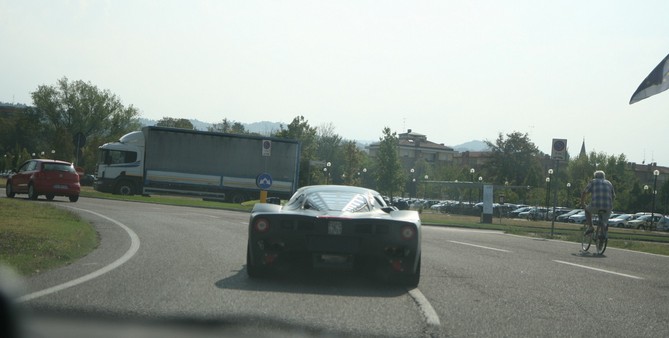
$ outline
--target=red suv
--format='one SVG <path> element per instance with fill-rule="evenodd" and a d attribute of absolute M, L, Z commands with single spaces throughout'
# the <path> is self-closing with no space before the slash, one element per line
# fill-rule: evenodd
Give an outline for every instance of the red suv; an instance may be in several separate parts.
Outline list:
<path fill-rule="evenodd" d="M 33 159 L 25 162 L 21 165 L 17 172 L 13 173 L 8 176 L 6 187 L 6 196 L 12 198 L 17 194 L 28 194 L 29 199 L 36 200 L 39 195 L 45 195 L 47 200 L 53 200 L 55 196 L 67 196 L 72 203 L 78 200 L 80 192 L 80 177 L 71 163 L 57 160 L 39 159 Z"/>

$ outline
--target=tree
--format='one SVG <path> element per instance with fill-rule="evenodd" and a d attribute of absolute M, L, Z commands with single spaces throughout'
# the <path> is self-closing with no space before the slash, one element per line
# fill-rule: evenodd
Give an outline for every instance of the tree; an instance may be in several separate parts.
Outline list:
<path fill-rule="evenodd" d="M 363 153 L 357 146 L 355 141 L 348 141 L 343 144 L 342 172 L 343 174 L 343 184 L 348 185 L 353 185 L 358 186 L 362 185 L 362 179 L 365 177 L 361 177 L 363 166 Z"/>
<path fill-rule="evenodd" d="M 195 130 L 195 129 L 192 123 L 188 119 L 180 118 L 164 117 L 156 123 L 156 126 L 161 127 L 167 127 L 185 129 L 191 130 Z"/>
<path fill-rule="evenodd" d="M 343 180 L 340 175 L 345 174 L 344 166 L 345 167 L 342 144 L 342 137 L 334 132 L 334 124 L 331 123 L 322 125 L 316 129 L 317 133 L 316 143 L 317 145 L 315 159 L 331 163 L 333 165 L 328 169 L 328 173 L 332 179 L 330 183 L 341 183 Z"/>
<path fill-rule="evenodd" d="M 214 124 L 208 128 L 208 131 L 217 132 L 236 134 L 250 134 L 246 129 L 242 123 L 234 121 L 229 121 L 226 117 L 219 123 Z"/>
<path fill-rule="evenodd" d="M 398 151 L 399 147 L 399 140 L 395 132 L 391 132 L 390 128 L 386 127 L 383 130 L 383 137 L 380 138 L 380 142 L 376 160 L 376 168 L 377 186 L 381 192 L 386 194 L 390 198 L 392 203 L 393 193 L 401 191 L 403 185 L 404 177 L 399 159 Z"/>
<path fill-rule="evenodd" d="M 47 146 L 50 146 L 43 141 L 43 134 L 41 125 L 40 116 L 37 111 L 33 108 L 23 106 L 19 109 L 14 109 L 13 111 L 0 114 L 0 152 L 5 160 L 2 170 L 13 169 L 20 165 L 23 158 L 20 155 L 24 149 L 29 149 L 33 152 L 42 151 L 47 151 Z"/>
<path fill-rule="evenodd" d="M 297 116 L 292 121 L 285 129 L 282 124 L 281 129 L 273 136 L 277 137 L 291 139 L 300 141 L 301 146 L 300 159 L 300 169 L 298 186 L 303 186 L 311 184 L 312 178 L 316 177 L 310 165 L 310 161 L 314 160 L 316 148 L 316 136 L 317 130 L 315 127 L 311 127 L 306 119 L 302 116 Z"/>
<path fill-rule="evenodd" d="M 508 181 L 510 185 L 537 186 L 542 182 L 541 177 L 543 176 L 540 161 L 541 153 L 533 142 L 531 142 L 527 133 L 514 132 L 506 135 L 506 140 L 500 132 L 495 143 L 488 141 L 486 143 L 492 152 L 491 160 L 483 167 L 486 181 L 501 184 Z"/>
<path fill-rule="evenodd" d="M 134 106 L 125 107 L 117 96 L 113 94 L 108 90 L 101 90 L 90 83 L 79 81 L 70 82 L 65 76 L 52 86 L 42 84 L 31 94 L 36 111 L 40 118 L 40 130 L 43 134 L 45 149 L 52 149 L 56 151 L 56 157 L 71 161 L 75 158 L 73 140 L 76 134 L 81 133 L 87 140 L 97 137 L 98 139 L 111 140 L 117 139 L 125 133 L 139 129 L 138 111 Z M 86 146 L 95 148 L 100 144 L 92 144 L 87 141 Z M 85 163 L 94 162 L 94 159 L 87 159 Z M 95 157 L 95 152 L 88 153 Z"/>

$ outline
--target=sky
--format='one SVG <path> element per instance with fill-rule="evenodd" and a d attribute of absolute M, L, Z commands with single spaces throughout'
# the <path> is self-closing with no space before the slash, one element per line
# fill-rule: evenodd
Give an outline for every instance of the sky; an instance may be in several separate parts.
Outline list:
<path fill-rule="evenodd" d="M 304 116 L 312 126 L 334 126 L 334 132 L 349 140 L 378 141 L 385 126 L 400 134 L 410 129 L 427 136 L 430 141 L 452 146 L 475 140 L 496 140 L 499 134 L 526 133 L 541 151 L 551 153 L 552 139 L 566 139 L 569 152 L 577 155 L 584 140 L 587 150 L 618 156 L 623 153 L 630 162 L 669 165 L 669 90 L 629 106 L 630 97 L 642 81 L 669 52 L 669 0 L 544 1 L 538 0 L 344 1 L 226 1 L 110 0 L 106 1 L 22 0 L 0 0 L 0 102 L 32 104 L 31 94 L 41 85 L 55 85 L 59 79 L 82 80 L 117 95 L 125 105 L 138 108 L 142 117 L 157 120 L 163 117 L 188 118 L 214 123 L 226 119 L 244 123 L 263 121 L 290 123 L 295 116 Z"/>

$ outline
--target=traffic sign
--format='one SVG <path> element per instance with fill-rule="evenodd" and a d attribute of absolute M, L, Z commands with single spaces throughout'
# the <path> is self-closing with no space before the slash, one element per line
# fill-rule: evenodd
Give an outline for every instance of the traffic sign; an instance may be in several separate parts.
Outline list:
<path fill-rule="evenodd" d="M 554 160 L 566 160 L 567 153 L 566 149 L 567 141 L 566 139 L 553 139 L 552 141 L 552 145 L 551 158 Z"/>
<path fill-rule="evenodd" d="M 272 142 L 271 140 L 263 140 L 262 145 L 262 156 L 271 156 L 271 152 Z"/>
<path fill-rule="evenodd" d="M 267 190 L 271 187 L 272 183 L 272 179 L 270 174 L 266 173 L 260 173 L 256 178 L 256 186 L 262 190 Z"/>

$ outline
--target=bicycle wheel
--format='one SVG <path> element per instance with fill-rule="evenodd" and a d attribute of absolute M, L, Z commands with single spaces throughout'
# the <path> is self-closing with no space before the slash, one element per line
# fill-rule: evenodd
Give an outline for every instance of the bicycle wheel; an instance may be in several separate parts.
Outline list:
<path fill-rule="evenodd" d="M 593 233 L 596 233 L 596 244 L 597 254 L 599 255 L 603 255 L 603 254 L 606 249 L 608 240 L 605 236 L 604 231 L 604 227 L 602 226 L 597 226 L 597 230 Z"/>
<path fill-rule="evenodd" d="M 591 234 L 586 234 L 588 227 L 589 226 L 585 225 L 584 226 L 582 230 L 582 238 L 581 247 L 583 252 L 588 251 L 589 248 L 592 242 L 593 237 L 592 237 L 594 232 L 589 233 Z"/>

